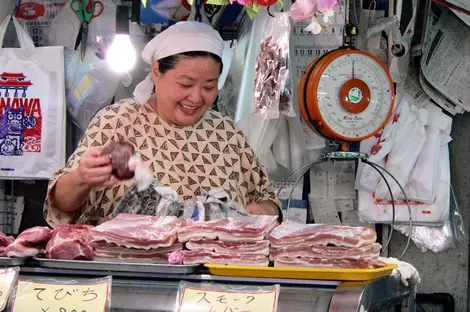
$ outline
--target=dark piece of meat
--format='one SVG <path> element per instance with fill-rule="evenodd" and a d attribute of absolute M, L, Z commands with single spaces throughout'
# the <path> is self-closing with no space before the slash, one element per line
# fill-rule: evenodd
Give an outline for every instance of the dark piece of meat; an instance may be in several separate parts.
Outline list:
<path fill-rule="evenodd" d="M 9 246 L 5 248 L 4 252 L 7 257 L 33 257 L 37 255 L 43 251 L 46 245 L 52 236 L 53 231 L 47 227 L 42 227 L 38 226 L 26 230 L 19 235 Z"/>
<path fill-rule="evenodd" d="M 3 256 L 4 252 L 4 249 L 14 241 L 14 238 L 12 237 L 7 236 L 1 232 L 0 233 L 0 257 Z"/>
<path fill-rule="evenodd" d="M 54 231 L 52 237 L 47 244 L 45 253 L 46 257 L 50 259 L 73 260 L 93 260 L 93 248 L 91 244 L 91 239 L 88 231 L 89 227 L 85 225 L 73 225 L 65 224 L 63 225 L 59 225 Z"/>
<path fill-rule="evenodd" d="M 130 179 L 134 177 L 134 172 L 130 171 L 128 165 L 129 160 L 135 153 L 135 149 L 133 145 L 128 142 L 123 141 L 117 142 L 112 141 L 106 148 L 105 146 L 104 152 L 110 156 L 113 169 L 113 175 L 120 180 L 126 180 Z"/>

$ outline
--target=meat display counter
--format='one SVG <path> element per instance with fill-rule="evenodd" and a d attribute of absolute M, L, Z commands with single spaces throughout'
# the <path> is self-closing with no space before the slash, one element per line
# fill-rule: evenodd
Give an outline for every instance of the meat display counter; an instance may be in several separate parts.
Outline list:
<path fill-rule="evenodd" d="M 179 282 L 183 280 L 194 283 L 210 283 L 252 285 L 268 285 L 279 284 L 281 288 L 278 307 L 278 312 L 324 312 L 395 311 L 409 312 L 414 311 L 415 291 L 414 286 L 405 287 L 397 276 L 391 276 L 367 282 L 348 282 L 284 279 L 225 277 L 206 274 L 179 275 L 165 274 L 140 273 L 95 271 L 57 269 L 34 267 L 22 267 L 20 273 L 20 279 L 35 279 L 51 278 L 59 280 L 78 280 L 113 275 L 112 287 L 111 312 L 173 312 L 176 300 Z"/>

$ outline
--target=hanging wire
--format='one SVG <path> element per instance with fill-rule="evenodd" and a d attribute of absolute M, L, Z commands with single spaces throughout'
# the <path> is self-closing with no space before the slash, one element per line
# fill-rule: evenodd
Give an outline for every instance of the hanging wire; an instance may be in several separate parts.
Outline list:
<path fill-rule="evenodd" d="M 407 242 L 401 254 L 397 259 L 401 260 L 407 251 L 409 247 L 411 240 L 413 226 L 412 217 L 412 213 L 408 198 L 403 188 L 399 182 L 388 170 L 381 166 L 369 161 L 364 158 L 360 158 L 362 162 L 369 165 L 375 169 L 380 175 L 383 178 L 391 197 L 392 213 L 391 229 L 387 241 L 382 250 L 382 255 L 389 245 L 392 237 L 395 223 L 396 213 L 396 209 L 394 201 L 393 193 L 389 183 L 385 177 L 381 170 L 386 173 L 396 182 L 400 189 L 405 199 L 405 202 L 407 206 L 409 215 L 409 233 L 408 237 Z M 300 175 L 295 181 L 289 193 L 286 210 L 287 208 L 287 215 L 288 213 L 293 193 L 297 185 L 306 173 L 315 166 L 319 164 L 324 163 L 330 159 L 325 157 L 312 163 L 302 166 L 296 170 L 284 180 L 277 192 L 277 196 L 279 196 L 290 180 L 298 174 Z"/>
<path fill-rule="evenodd" d="M 399 182 L 388 170 L 381 166 L 371 162 L 366 159 L 362 159 L 363 162 L 374 167 L 374 166 L 382 170 L 386 173 L 396 182 L 400 189 L 405 199 L 409 214 L 409 233 L 407 242 L 402 253 L 398 259 L 401 260 L 404 255 L 408 249 L 411 241 L 412 231 L 413 228 L 412 213 L 408 198 L 402 186 Z M 393 223 L 394 221 L 394 217 L 392 221 Z"/>
<path fill-rule="evenodd" d="M 383 258 L 383 256 L 389 245 L 392 238 L 392 236 L 394 229 L 396 212 L 395 207 L 394 199 L 392 191 L 390 185 L 382 172 L 375 166 L 370 166 L 375 169 L 377 171 L 384 181 L 390 194 L 391 199 L 392 211 L 392 219 L 390 231 L 386 244 L 383 246 L 381 255 Z"/>

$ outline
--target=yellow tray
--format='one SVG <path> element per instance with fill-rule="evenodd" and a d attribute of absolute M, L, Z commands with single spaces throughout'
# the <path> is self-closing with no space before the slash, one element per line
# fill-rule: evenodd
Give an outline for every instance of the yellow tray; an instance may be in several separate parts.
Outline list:
<path fill-rule="evenodd" d="M 205 264 L 211 274 L 221 276 L 244 277 L 274 278 L 291 279 L 327 280 L 342 281 L 367 281 L 389 276 L 397 265 L 391 264 L 381 268 L 373 269 L 347 269 L 305 268 L 266 267 L 246 266 L 233 266 L 225 265 Z"/>

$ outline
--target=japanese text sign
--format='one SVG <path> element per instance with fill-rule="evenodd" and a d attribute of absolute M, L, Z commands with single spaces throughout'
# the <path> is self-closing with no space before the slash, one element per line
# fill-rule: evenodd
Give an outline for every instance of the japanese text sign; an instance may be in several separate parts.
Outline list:
<path fill-rule="evenodd" d="M 18 266 L 14 268 L 10 268 L 0 269 L 0 311 L 3 311 L 5 309 L 11 290 L 11 289 L 15 283 L 16 280 L 18 275 L 19 270 Z"/>
<path fill-rule="evenodd" d="M 17 286 L 16 297 L 13 304 L 12 312 L 75 312 L 104 312 L 109 310 L 110 300 L 111 277 L 97 280 L 82 281 L 75 283 L 57 281 L 51 282 L 19 281 Z"/>
<path fill-rule="evenodd" d="M 221 288 L 221 290 L 192 287 L 187 286 L 182 289 L 178 312 L 275 312 L 277 309 L 278 291 L 274 288 L 268 291 L 258 290 L 260 291 L 242 290 L 225 290 Z"/>

